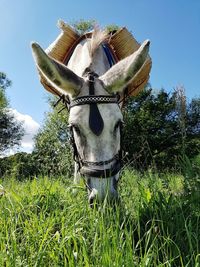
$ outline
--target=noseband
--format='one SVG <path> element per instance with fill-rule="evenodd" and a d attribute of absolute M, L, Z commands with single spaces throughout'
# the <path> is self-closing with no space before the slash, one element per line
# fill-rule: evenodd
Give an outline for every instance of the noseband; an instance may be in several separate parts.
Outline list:
<path fill-rule="evenodd" d="M 72 146 L 73 150 L 73 157 L 78 166 L 78 171 L 81 175 L 89 177 L 104 178 L 110 177 L 115 175 L 120 171 L 121 167 L 121 147 L 118 153 L 112 158 L 108 160 L 104 161 L 89 161 L 83 160 L 78 152 L 75 141 L 74 137 L 73 126 L 69 126 L 70 134 L 70 142 Z M 112 165 L 108 168 L 104 169 L 98 169 L 98 167 L 105 166 L 109 164 L 111 164 Z"/>

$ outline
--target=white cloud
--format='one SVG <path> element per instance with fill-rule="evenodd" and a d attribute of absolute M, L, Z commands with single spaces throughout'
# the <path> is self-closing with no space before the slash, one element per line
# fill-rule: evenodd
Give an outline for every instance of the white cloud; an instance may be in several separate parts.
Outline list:
<path fill-rule="evenodd" d="M 8 111 L 12 112 L 16 119 L 20 122 L 21 122 L 23 127 L 25 131 L 25 133 L 21 141 L 21 147 L 18 149 L 13 149 L 8 152 L 9 155 L 13 154 L 20 150 L 21 151 L 27 152 L 29 153 L 32 151 L 34 144 L 33 138 L 38 131 L 38 130 L 40 126 L 36 121 L 34 121 L 32 117 L 28 115 L 24 114 L 21 113 L 14 109 L 11 109 Z"/>

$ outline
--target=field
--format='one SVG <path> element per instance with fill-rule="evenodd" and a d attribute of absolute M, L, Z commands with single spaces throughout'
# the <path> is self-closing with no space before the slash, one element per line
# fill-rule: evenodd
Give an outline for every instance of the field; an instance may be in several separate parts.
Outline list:
<path fill-rule="evenodd" d="M 94 266 L 98 267 L 117 266 L 121 267 L 138 266 L 200 266 L 200 198 L 198 180 L 193 181 L 180 175 L 164 174 L 160 175 L 149 172 L 143 175 L 130 171 L 124 171 L 119 187 L 121 201 L 115 204 L 103 203 L 92 208 L 88 206 L 86 193 L 83 183 L 76 187 L 76 193 L 73 192 L 74 187 L 70 179 L 58 178 L 58 179 L 42 177 L 20 182 L 13 179 L 7 179 L 1 180 L 0 197 L 0 266 L 21 266 L 25 267 L 36 266 Z"/>

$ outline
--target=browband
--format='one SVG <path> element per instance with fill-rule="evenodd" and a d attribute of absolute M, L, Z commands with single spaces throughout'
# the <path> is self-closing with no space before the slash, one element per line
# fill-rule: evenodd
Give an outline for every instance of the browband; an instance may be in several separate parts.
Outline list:
<path fill-rule="evenodd" d="M 117 96 L 100 95 L 96 96 L 97 95 L 89 95 L 87 96 L 77 97 L 77 98 L 70 101 L 69 109 L 70 108 L 71 108 L 78 105 L 90 104 L 94 103 L 98 104 L 103 103 L 118 103 L 119 99 L 119 97 Z"/>

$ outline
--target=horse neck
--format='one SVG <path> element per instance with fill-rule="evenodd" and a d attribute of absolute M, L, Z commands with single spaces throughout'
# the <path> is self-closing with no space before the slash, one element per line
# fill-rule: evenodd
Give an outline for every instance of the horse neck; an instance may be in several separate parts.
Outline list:
<path fill-rule="evenodd" d="M 91 41 L 87 39 L 80 42 L 76 47 L 69 61 L 67 66 L 78 75 L 81 77 L 83 76 L 86 69 L 90 69 L 90 71 L 94 72 L 99 76 L 103 75 L 110 67 L 110 65 L 103 49 L 100 45 L 96 50 L 93 56 L 90 55 L 89 46 L 89 42 Z"/>

